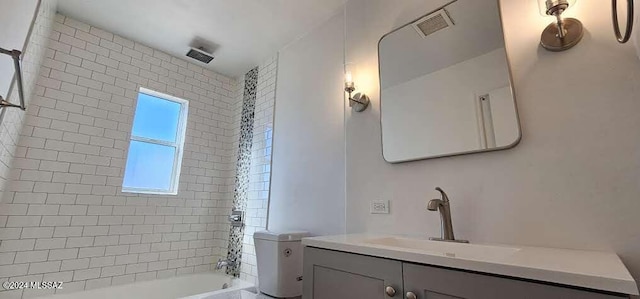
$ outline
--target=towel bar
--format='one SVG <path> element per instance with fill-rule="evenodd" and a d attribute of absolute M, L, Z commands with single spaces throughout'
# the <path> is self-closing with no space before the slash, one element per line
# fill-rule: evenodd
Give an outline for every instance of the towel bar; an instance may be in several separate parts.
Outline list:
<path fill-rule="evenodd" d="M 618 17 L 617 4 L 617 0 L 612 0 L 612 12 L 614 32 L 619 43 L 626 43 L 630 39 L 633 30 L 634 16 L 634 0 L 627 0 L 627 15 L 626 30 L 623 37 L 621 32 Z"/>

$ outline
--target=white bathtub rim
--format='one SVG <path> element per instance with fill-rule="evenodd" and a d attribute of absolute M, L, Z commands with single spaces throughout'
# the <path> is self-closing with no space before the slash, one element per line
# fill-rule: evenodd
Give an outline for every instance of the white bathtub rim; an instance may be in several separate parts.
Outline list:
<path fill-rule="evenodd" d="M 215 290 L 210 292 L 179 298 L 180 299 L 206 299 L 211 296 L 231 292 L 239 292 L 240 290 L 244 290 L 256 294 L 257 290 L 253 284 L 238 278 L 231 278 L 231 286 L 225 289 Z"/>
<path fill-rule="evenodd" d="M 115 297 L 119 299 L 163 298 L 180 299 L 185 298 L 229 290 L 231 289 L 236 290 L 235 285 L 239 287 L 251 287 L 253 286 L 249 283 L 218 272 L 204 272 L 192 274 L 181 275 L 158 279 L 134 282 L 126 284 L 108 286 L 101 288 L 82 290 L 66 293 L 66 292 L 44 295 L 34 299 L 83 299 L 87 298 L 100 299 L 111 299 Z M 174 290 L 177 288 L 184 287 L 182 294 L 175 294 L 174 298 L 161 295 L 169 290 Z M 198 293 L 193 295 L 193 287 L 203 289 Z M 231 287 L 223 290 L 222 285 L 226 283 Z M 196 285 L 185 286 L 185 282 L 191 282 Z M 208 285 L 212 286 L 210 288 L 204 287 Z M 170 289 L 164 289 L 166 285 Z"/>

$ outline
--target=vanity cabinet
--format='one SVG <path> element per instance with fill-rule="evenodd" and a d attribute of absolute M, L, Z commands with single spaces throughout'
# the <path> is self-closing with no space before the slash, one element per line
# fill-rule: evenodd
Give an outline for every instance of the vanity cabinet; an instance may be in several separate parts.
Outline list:
<path fill-rule="evenodd" d="M 326 299 L 355 298 L 379 299 L 388 298 L 402 298 L 402 262 L 397 261 L 335 251 L 325 250 L 305 246 L 304 253 L 303 298 Z M 391 294 L 395 296 L 387 295 L 387 286 Z"/>
<path fill-rule="evenodd" d="M 573 299 L 611 299 L 630 298 L 625 296 L 544 283 L 518 279 L 411 263 L 311 247 L 304 247 L 304 262 L 303 299 L 387 298 L 428 299 L 512 299 L 516 298 Z"/>

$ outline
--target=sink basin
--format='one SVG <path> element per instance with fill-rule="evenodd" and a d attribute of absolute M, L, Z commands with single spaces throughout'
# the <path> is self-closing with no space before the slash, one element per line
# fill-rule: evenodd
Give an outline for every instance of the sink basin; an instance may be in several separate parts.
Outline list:
<path fill-rule="evenodd" d="M 433 255 L 440 255 L 453 258 L 480 260 L 499 260 L 508 257 L 521 249 L 514 247 L 486 245 L 463 243 L 444 242 L 419 239 L 396 237 L 381 237 L 377 238 L 364 239 L 362 242 L 367 244 L 381 246 L 396 248 L 406 250 L 422 252 L 426 252 Z"/>

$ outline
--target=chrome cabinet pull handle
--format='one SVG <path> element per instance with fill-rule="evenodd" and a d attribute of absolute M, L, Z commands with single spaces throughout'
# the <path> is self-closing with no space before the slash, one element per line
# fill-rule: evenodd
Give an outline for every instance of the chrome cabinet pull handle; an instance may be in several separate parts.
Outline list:
<path fill-rule="evenodd" d="M 417 299 L 417 296 L 412 292 L 407 292 L 406 295 L 406 299 Z"/>
<path fill-rule="evenodd" d="M 617 0 L 612 0 L 612 13 L 614 32 L 619 43 L 624 43 L 628 42 L 631 36 L 633 30 L 634 14 L 634 0 L 627 0 L 627 18 L 626 31 L 623 37 L 620 28 L 619 21 L 618 19 Z"/>

